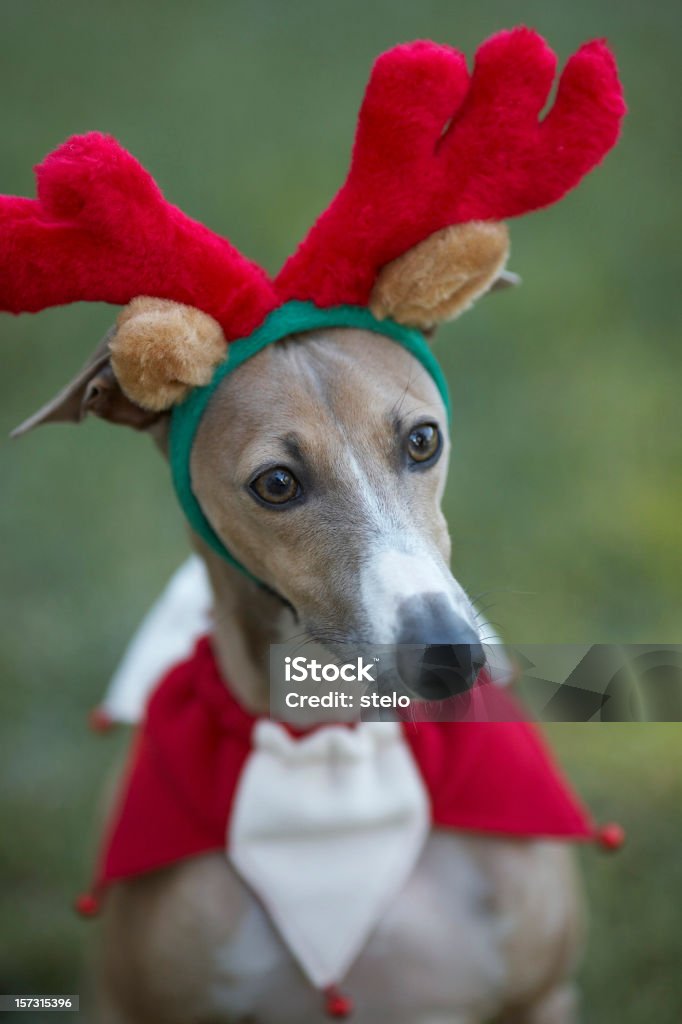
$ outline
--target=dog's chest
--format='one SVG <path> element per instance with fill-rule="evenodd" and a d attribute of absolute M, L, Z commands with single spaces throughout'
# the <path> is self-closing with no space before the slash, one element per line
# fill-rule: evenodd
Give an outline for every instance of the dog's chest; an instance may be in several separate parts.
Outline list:
<path fill-rule="evenodd" d="M 417 863 L 430 828 L 430 810 L 425 787 L 399 727 L 394 723 L 359 724 L 354 730 L 341 726 L 324 727 L 301 739 L 293 739 L 281 725 L 263 720 L 256 726 L 252 752 L 242 772 L 228 829 L 227 848 L 229 861 L 267 909 L 273 924 L 313 986 L 322 990 L 345 976 L 383 914 L 399 896 Z"/>
<path fill-rule="evenodd" d="M 435 1004 L 450 1008 L 461 998 L 467 1007 L 489 999 L 503 979 L 503 965 L 499 950 L 500 924 L 490 915 L 486 880 L 464 843 L 430 832 L 428 797 L 399 727 L 390 724 L 324 728 L 303 740 L 294 740 L 276 724 L 262 721 L 257 729 L 253 752 L 242 775 L 229 829 L 228 859 L 250 891 L 236 931 L 216 951 L 215 997 L 233 1013 L 264 1023 L 324 1019 L 324 989 L 336 983 L 354 1000 L 357 1020 L 375 1020 L 390 1007 L 392 1019 L 414 1022 L 419 1008 Z"/>
<path fill-rule="evenodd" d="M 417 865 L 391 906 L 385 911 L 340 986 L 354 1000 L 356 1024 L 384 1019 L 415 1024 L 432 1020 L 434 1011 L 452 1012 L 455 1007 L 475 1008 L 483 1016 L 494 1011 L 506 979 L 503 946 L 505 922 L 491 910 L 491 894 L 487 879 L 476 861 L 471 842 L 453 834 L 434 832 L 428 836 Z M 301 972 L 258 900 L 245 890 L 243 911 L 231 929 L 215 946 L 212 956 L 210 999 L 213 1011 L 258 1024 L 327 1021 L 322 998 Z M 366 869 L 380 871 L 381 864 L 371 864 Z"/>

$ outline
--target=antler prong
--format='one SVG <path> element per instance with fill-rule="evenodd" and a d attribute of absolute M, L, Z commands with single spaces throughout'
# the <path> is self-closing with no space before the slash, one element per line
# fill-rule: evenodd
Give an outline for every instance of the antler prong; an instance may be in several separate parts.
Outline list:
<path fill-rule="evenodd" d="M 625 107 L 615 65 L 607 45 L 599 40 L 582 47 L 566 64 L 553 107 L 543 120 L 540 115 L 554 80 L 557 59 L 541 37 L 528 29 L 520 28 L 493 36 L 478 49 L 471 78 L 461 52 L 423 40 L 392 49 L 376 60 L 361 108 L 351 166 L 344 186 L 274 281 L 221 238 L 168 203 L 149 174 L 114 139 L 97 133 L 71 138 L 37 167 L 38 199 L 0 196 L 0 308 L 19 313 L 79 300 L 104 301 L 124 305 L 141 295 L 195 307 L 218 324 L 226 341 L 250 334 L 274 308 L 289 300 L 307 300 L 321 307 L 349 304 L 387 309 L 397 295 L 397 259 L 437 234 L 435 246 L 420 249 L 416 263 L 422 269 L 446 241 L 452 252 L 472 232 L 446 233 L 455 226 L 500 221 L 557 201 L 600 161 L 616 141 Z M 471 273 L 476 290 L 489 286 L 499 269 L 495 252 L 478 275 Z M 469 292 L 458 286 L 447 300 L 459 308 Z M 399 308 L 412 309 L 412 297 L 400 294 Z M 489 233 L 479 227 L 480 249 L 485 251 Z M 392 264 L 373 294 L 382 269 Z M 457 284 L 449 269 L 443 280 Z M 193 384 L 183 371 L 182 387 Z"/>
<path fill-rule="evenodd" d="M 36 170 L 38 199 L 33 200 L 9 196 L 0 196 L 0 308 L 13 312 L 32 311 L 79 300 L 111 302 L 122 305 L 141 294 L 170 299 L 200 308 L 219 322 L 228 338 L 248 334 L 278 302 L 266 273 L 243 257 L 231 244 L 168 203 L 147 171 L 113 139 L 98 132 L 72 138 L 48 156 Z"/>
<path fill-rule="evenodd" d="M 352 163 L 345 185 L 274 282 L 283 298 L 304 298 L 323 306 L 341 302 L 366 305 L 379 269 L 439 230 L 470 221 L 498 221 L 556 202 L 602 159 L 616 141 L 625 107 L 613 59 L 602 41 L 586 45 L 569 61 L 560 83 L 556 104 L 544 120 L 538 119 L 555 77 L 556 57 L 541 37 L 529 29 L 521 28 L 495 35 L 479 48 L 469 85 L 461 55 L 448 48 L 422 42 L 392 49 L 376 61 L 361 110 Z"/>

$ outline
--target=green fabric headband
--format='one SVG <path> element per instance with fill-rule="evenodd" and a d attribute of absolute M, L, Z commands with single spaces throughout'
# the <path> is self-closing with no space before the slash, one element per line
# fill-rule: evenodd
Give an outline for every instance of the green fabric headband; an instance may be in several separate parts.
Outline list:
<path fill-rule="evenodd" d="M 169 454 L 172 478 L 177 497 L 191 527 L 210 547 L 251 579 L 261 582 L 227 550 L 206 517 L 192 489 L 190 466 L 190 457 L 198 426 L 214 392 L 225 377 L 266 347 L 290 335 L 322 328 L 338 327 L 359 328 L 389 337 L 408 351 L 424 366 L 435 382 L 450 418 L 450 404 L 447 384 L 442 371 L 423 334 L 417 329 L 405 327 L 390 319 L 379 320 L 365 307 L 348 305 L 320 308 L 309 302 L 291 301 L 274 310 L 253 334 L 229 343 L 227 358 L 216 370 L 210 383 L 192 390 L 186 399 L 172 410 Z"/>

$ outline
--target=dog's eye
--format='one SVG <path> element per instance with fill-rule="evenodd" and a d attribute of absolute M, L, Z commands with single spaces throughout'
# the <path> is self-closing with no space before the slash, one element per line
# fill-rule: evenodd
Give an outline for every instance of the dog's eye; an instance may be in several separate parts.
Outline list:
<path fill-rule="evenodd" d="M 441 450 L 441 438 L 439 430 L 435 424 L 426 423 L 413 428 L 407 439 L 407 451 L 410 458 L 413 462 L 423 464 L 435 460 Z"/>
<path fill-rule="evenodd" d="M 301 490 L 298 480 L 286 467 L 279 466 L 265 471 L 258 476 L 251 482 L 250 487 L 257 497 L 268 504 L 275 505 L 282 505 L 301 495 Z"/>

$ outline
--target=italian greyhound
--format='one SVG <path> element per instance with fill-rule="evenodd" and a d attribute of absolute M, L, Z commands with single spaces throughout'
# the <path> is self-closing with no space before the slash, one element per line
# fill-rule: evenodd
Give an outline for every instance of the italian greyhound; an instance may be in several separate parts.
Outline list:
<path fill-rule="evenodd" d="M 523 29 L 493 37 L 479 51 L 471 80 L 461 53 L 427 42 L 398 47 L 377 60 L 362 108 L 350 174 L 337 198 L 273 282 L 222 240 L 166 203 L 145 171 L 112 140 L 96 134 L 70 140 L 39 168 L 38 200 L 6 198 L 0 208 L 9 241 L 0 252 L 8 276 L 1 307 L 17 312 L 87 298 L 127 305 L 81 374 L 17 432 L 48 422 L 81 422 L 88 413 L 148 434 L 170 464 L 195 551 L 206 567 L 212 594 L 212 652 L 238 715 L 260 717 L 261 759 L 237 790 L 234 856 L 212 849 L 111 885 L 103 905 L 98 992 L 101 1024 L 279 1024 L 321 1020 L 324 1012 L 309 978 L 324 978 L 326 947 L 293 957 L 286 917 L 270 911 L 253 879 L 259 807 L 243 793 L 258 793 L 274 819 L 279 805 L 253 781 L 264 759 L 290 749 L 294 769 L 313 751 L 318 765 L 305 776 L 302 803 L 344 750 L 356 765 L 374 743 L 386 758 L 395 723 L 373 723 L 379 731 L 307 736 L 300 744 L 267 719 L 269 646 L 286 641 L 437 645 L 468 652 L 464 678 L 472 686 L 485 662 L 484 640 L 473 604 L 450 569 L 450 538 L 441 508 L 450 447 L 446 393 L 424 339 L 486 292 L 508 282 L 505 218 L 557 200 L 613 146 L 624 109 L 612 58 L 602 42 L 583 47 L 567 64 L 552 112 L 538 122 L 554 76 L 555 58 L 540 36 Z M 563 843 L 538 837 L 516 838 L 437 828 L 427 823 L 407 753 L 394 745 L 390 753 L 400 785 L 385 790 L 403 811 L 412 792 L 410 825 L 380 846 L 402 865 L 401 885 L 377 911 L 343 972 L 343 984 L 354 994 L 358 1024 L 391 1020 L 397 1024 L 568 1024 L 575 1020 L 574 968 L 582 937 L 581 898 L 571 855 Z M 302 853 L 287 868 L 294 888 L 325 868 L 284 826 L 276 838 Z M 332 945 L 338 921 L 362 913 L 365 891 L 340 891 L 325 934 L 302 931 Z M 361 863 L 370 900 L 395 869 L 380 854 Z M 352 829 L 325 848 L 343 878 L 358 865 L 342 852 Z M 332 991 L 326 1012 L 344 1016 L 350 1008 Z M 311 798 L 298 822 L 328 806 Z M 272 773 L 271 791 L 290 798 Z"/>
<path fill-rule="evenodd" d="M 254 357 L 220 385 L 193 448 L 193 479 L 202 507 L 213 513 L 230 548 L 269 584 L 259 587 L 193 535 L 193 544 L 206 567 L 212 588 L 212 637 L 222 671 L 240 701 L 253 713 L 268 713 L 269 647 L 295 635 L 381 638 L 383 642 L 436 643 L 481 643 L 475 609 L 450 570 L 450 539 L 440 506 L 446 479 L 449 444 L 444 407 L 431 378 L 415 359 L 388 340 L 359 331 L 339 329 L 287 339 Z M 422 1024 L 481 1022 L 508 1007 L 510 1021 L 559 1024 L 573 1020 L 574 996 L 571 978 L 582 940 L 581 897 L 570 851 L 560 842 L 481 838 L 433 830 L 398 903 L 383 916 L 345 981 L 367 1021 L 391 1020 Z M 146 1022 L 315 1020 L 318 1003 L 258 901 L 221 853 L 206 855 L 112 887 L 103 906 L 99 990 L 105 1024 Z M 89 413 L 148 432 L 162 452 L 167 449 L 167 418 L 148 424 L 122 392 L 111 367 L 106 348 L 33 422 L 69 418 L 79 422 Z M 432 453 L 424 462 L 411 459 L 414 444 L 425 424 Z M 272 465 L 278 467 L 275 508 L 266 507 Z M 289 476 L 290 516 L 279 492 L 280 473 Z M 305 502 L 296 497 L 302 480 L 308 487 Z"/>

